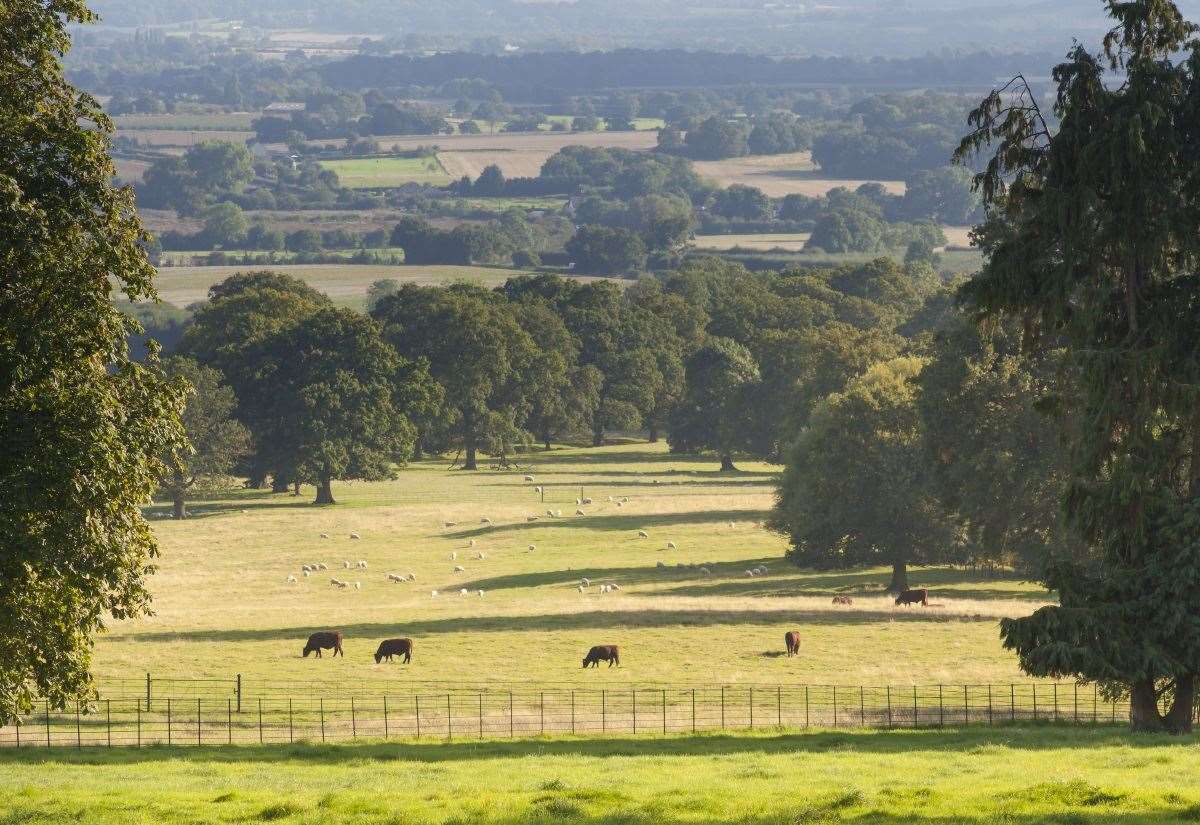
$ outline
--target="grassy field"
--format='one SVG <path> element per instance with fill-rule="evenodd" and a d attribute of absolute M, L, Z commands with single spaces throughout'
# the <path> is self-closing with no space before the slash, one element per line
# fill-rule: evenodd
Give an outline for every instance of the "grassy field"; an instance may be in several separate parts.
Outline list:
<path fill-rule="evenodd" d="M 830 178 L 822 174 L 812 161 L 808 151 L 790 154 L 749 156 L 716 161 L 698 161 L 693 164 L 699 174 L 724 186 L 735 184 L 754 186 L 770 196 L 777 198 L 796 193 L 813 197 L 823 195 L 835 187 L 844 187 L 852 190 L 869 181 Z M 905 189 L 904 181 L 880 181 L 893 194 L 903 194 Z"/>
<path fill-rule="evenodd" d="M 178 128 L 155 129 L 147 127 L 132 129 L 118 128 L 116 134 L 120 137 L 130 137 L 143 146 L 169 150 L 174 148 L 178 154 L 184 148 L 207 141 L 224 141 L 244 144 L 254 137 L 255 133 L 251 131 L 203 129 L 195 130 L 186 130 Z"/>
<path fill-rule="evenodd" d="M 1020 680 L 1014 657 L 1000 649 L 997 619 L 1026 613 L 1046 602 L 1046 593 L 1033 585 L 948 569 L 914 570 L 913 584 L 931 588 L 934 604 L 926 609 L 895 608 L 882 589 L 888 579 L 881 569 L 819 574 L 797 570 L 783 561 L 784 539 L 757 526 L 772 504 L 776 468 L 746 461 L 738 474 L 718 475 L 714 461 L 670 455 L 662 445 L 633 444 L 591 450 L 561 450 L 531 458 L 527 471 L 467 473 L 448 469 L 446 461 L 418 463 L 392 482 L 337 485 L 336 507 L 312 508 L 310 488 L 300 497 L 238 490 L 194 507 L 195 518 L 182 522 L 155 518 L 164 556 L 153 582 L 156 617 L 117 624 L 97 645 L 96 672 L 108 676 L 229 676 L 290 681 L 313 679 L 387 683 L 398 689 L 413 681 L 479 683 L 549 681 L 599 686 L 632 682 L 914 684 Z M 298 652 L 309 631 L 331 627 L 346 631 L 346 658 L 302 659 Z M 410 666 L 376 666 L 370 656 L 379 638 L 411 635 L 421 651 Z M 578 664 L 588 645 L 623 644 L 622 668 L 583 672 Z M 328 580 L 350 559 L 370 564 L 351 578 L 362 582 L 362 591 L 332 589 Z M 794 625 L 802 629 L 804 656 L 780 658 L 781 633 Z M 288 585 L 303 563 L 328 563 L 330 573 Z M 577 592 L 583 577 L 621 585 L 620 593 Z M 833 607 L 829 596 L 838 591 L 856 595 L 853 608 Z M 389 584 L 387 572 L 415 573 L 416 584 Z M 548 492 L 545 504 L 522 473 L 531 471 Z M 573 516 L 581 491 L 596 502 Z M 747 577 L 746 570 L 763 563 L 771 570 L 766 576 Z M 547 509 L 562 510 L 563 518 L 548 518 Z"/>
<path fill-rule="evenodd" d="M 299 277 L 343 305 L 363 307 L 368 287 L 375 281 L 386 278 L 421 284 L 439 284 L 459 280 L 477 282 L 487 286 L 498 286 L 509 278 L 525 273 L 521 270 L 473 266 L 393 266 L 342 264 L 318 265 L 269 265 L 270 269 Z M 209 287 L 235 273 L 263 267 L 240 266 L 216 266 L 164 267 L 159 270 L 157 286 L 162 299 L 177 306 L 183 306 L 206 299 Z"/>
<path fill-rule="evenodd" d="M 255 112 L 205 113 L 187 113 L 157 114 L 137 114 L 119 115 L 114 118 L 116 127 L 120 130 L 157 130 L 210 131 L 252 131 L 252 121 L 261 115 Z"/>
<path fill-rule="evenodd" d="M 275 821 L 298 825 L 548 825 L 553 822 L 586 825 L 782 825 L 794 823 L 961 824 L 1159 825 L 1200 820 L 1200 772 L 1195 771 L 1195 738 L 1134 737 L 1112 730 L 1062 728 L 913 731 L 587 739 L 538 739 L 508 743 L 375 744 L 94 751 L 5 751 L 0 754 L 0 823 L 196 824 Z"/>
<path fill-rule="evenodd" d="M 408 183 L 443 185 L 451 179 L 436 157 L 378 157 L 321 161 L 323 167 L 337 173 L 341 184 L 348 188 L 366 188 L 393 187 Z"/>
<path fill-rule="evenodd" d="M 698 249 L 720 251 L 738 248 L 747 250 L 764 251 L 782 250 L 796 252 L 802 251 L 809 239 L 810 233 L 768 233 L 764 234 L 741 234 L 697 235 L 692 244 Z"/>

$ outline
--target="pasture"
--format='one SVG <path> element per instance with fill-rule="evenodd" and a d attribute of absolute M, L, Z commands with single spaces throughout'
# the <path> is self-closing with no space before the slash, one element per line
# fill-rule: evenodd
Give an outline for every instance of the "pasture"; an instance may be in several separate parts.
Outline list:
<path fill-rule="evenodd" d="M 757 526 L 772 505 L 776 467 L 744 461 L 738 474 L 718 474 L 713 460 L 670 455 L 663 446 L 635 443 L 595 449 L 564 449 L 530 457 L 525 471 L 451 471 L 446 460 L 418 462 L 390 482 L 338 484 L 336 507 L 310 507 L 311 487 L 299 496 L 237 489 L 192 506 L 193 518 L 179 523 L 165 519 L 166 504 L 151 509 L 162 546 L 161 570 L 152 579 L 156 617 L 115 624 L 97 643 L 96 671 L 103 676 L 228 677 L 239 671 L 252 680 L 406 684 L 430 681 L 465 685 L 544 682 L 596 686 L 637 683 L 761 684 L 796 683 L 899 685 L 1022 680 L 1013 657 L 999 647 L 998 618 L 1024 614 L 1047 601 L 1045 592 L 1030 584 L 949 569 L 914 570 L 912 583 L 932 589 L 930 608 L 897 608 L 882 590 L 887 578 L 883 569 L 822 573 L 796 570 L 784 561 L 785 539 Z M 302 659 L 299 652 L 309 632 L 328 628 L 345 631 L 345 658 Z M 379 638 L 409 635 L 417 644 L 412 665 L 376 665 L 371 657 Z M 623 666 L 583 672 L 579 661 L 591 644 L 621 644 Z M 795 627 L 803 633 L 800 657 L 782 657 L 782 632 Z M 300 578 L 302 563 L 329 564 L 330 571 Z M 361 582 L 361 590 L 331 588 L 332 576 Z M 834 593 L 853 594 L 852 607 L 830 605 Z M 391 583 L 388 572 L 416 574 L 414 583 Z M 527 471 L 545 488 L 546 501 L 522 478 Z M 345 571 L 346 561 L 367 560 L 369 569 Z M 600 583 L 618 584 L 620 592 L 601 594 Z M 761 564 L 769 573 L 751 577 L 746 571 Z M 576 508 L 581 492 L 594 503 Z M 582 577 L 596 584 L 579 592 Z"/>
<path fill-rule="evenodd" d="M 734 249 L 752 250 L 761 252 L 778 251 L 799 252 L 803 250 L 810 237 L 810 233 L 764 233 L 760 234 L 739 234 L 697 235 L 692 244 L 699 250 L 724 251 Z"/>
<path fill-rule="evenodd" d="M 358 158 L 321 161 L 321 166 L 336 173 L 342 185 L 348 188 L 375 188 L 394 187 L 409 183 L 442 185 L 452 180 L 435 156 L 420 157 L 384 157 Z"/>
<path fill-rule="evenodd" d="M 160 267 L 156 285 L 163 301 L 182 307 L 206 299 L 209 287 L 236 273 L 261 268 L 268 268 L 300 278 L 331 297 L 336 303 L 360 308 L 364 307 L 367 290 L 374 281 L 387 278 L 422 285 L 441 284 L 460 280 L 474 282 L 490 287 L 499 286 L 508 278 L 527 273 L 512 268 L 441 265 L 419 266 L 396 266 L 345 264 L 295 265 L 256 265 Z"/>
<path fill-rule="evenodd" d="M 769 155 L 754 155 L 723 160 L 693 162 L 697 173 L 725 187 L 735 184 L 757 187 L 770 197 L 779 198 L 791 194 L 801 194 L 812 197 L 822 196 L 833 188 L 844 187 L 852 190 L 869 181 L 831 178 L 822 174 L 807 151 L 789 154 Z M 891 194 L 902 195 L 906 189 L 903 181 L 880 181 Z"/>

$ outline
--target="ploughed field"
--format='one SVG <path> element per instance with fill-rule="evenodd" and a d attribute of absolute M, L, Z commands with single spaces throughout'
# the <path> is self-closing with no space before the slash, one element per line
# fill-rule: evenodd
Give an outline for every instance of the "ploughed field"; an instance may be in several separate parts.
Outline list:
<path fill-rule="evenodd" d="M 882 591 L 888 577 L 883 569 L 827 573 L 797 570 L 784 560 L 785 539 L 759 526 L 772 505 L 777 467 L 745 461 L 737 474 L 717 474 L 715 460 L 670 455 L 663 444 L 634 443 L 595 449 L 566 449 L 534 455 L 519 471 L 449 470 L 447 460 L 417 462 L 392 482 L 336 484 L 337 506 L 313 508 L 311 487 L 299 496 L 237 489 L 191 505 L 192 519 L 169 521 L 165 504 L 149 510 L 162 545 L 158 572 L 152 579 L 156 616 L 115 624 L 97 643 L 95 669 L 101 677 L 233 677 L 281 683 L 369 684 L 400 692 L 417 683 L 435 682 L 458 686 L 549 683 L 582 686 L 666 684 L 904 685 L 1022 680 L 1013 656 L 1001 649 L 996 626 L 1000 617 L 1022 615 L 1046 602 L 1047 594 L 1032 584 L 954 569 L 914 569 L 910 583 L 931 590 L 929 607 L 896 607 Z M 345 632 L 344 658 L 301 658 L 307 634 L 326 628 Z M 412 664 L 375 664 L 372 655 L 380 639 L 403 636 L 415 640 Z M 580 660 L 595 643 L 621 646 L 621 667 L 584 671 Z M 783 632 L 800 630 L 800 656 L 783 657 Z M 330 568 L 305 578 L 300 567 L 321 562 Z M 854 596 L 851 607 L 830 604 L 838 592 Z M 414 582 L 389 582 L 387 574 L 415 575 Z M 351 584 L 345 590 L 330 585 L 335 577 Z"/>

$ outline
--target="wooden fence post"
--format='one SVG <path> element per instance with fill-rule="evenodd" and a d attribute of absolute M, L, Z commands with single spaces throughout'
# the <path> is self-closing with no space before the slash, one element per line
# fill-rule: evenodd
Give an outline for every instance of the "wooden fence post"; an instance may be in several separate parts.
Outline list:
<path fill-rule="evenodd" d="M 44 707 L 44 714 L 46 734 L 46 746 L 50 748 L 51 744 L 50 709 L 48 699 L 46 699 Z"/>
<path fill-rule="evenodd" d="M 988 703 L 988 724 L 993 725 L 993 710 L 992 689 L 992 685 L 989 683 L 987 687 Z"/>
<path fill-rule="evenodd" d="M 167 697 L 167 729 L 168 745 L 172 744 L 172 701 L 171 697 Z"/>
<path fill-rule="evenodd" d="M 809 728 L 810 724 L 810 711 L 809 690 L 809 686 L 805 684 L 805 729 Z"/>
<path fill-rule="evenodd" d="M 1010 682 L 1010 721 L 1015 721 L 1015 686 Z"/>
<path fill-rule="evenodd" d="M 836 729 L 838 726 L 838 714 L 837 691 L 837 686 L 833 684 L 832 689 L 833 713 L 833 725 Z"/>
<path fill-rule="evenodd" d="M 571 732 L 573 736 L 576 732 L 575 711 L 575 691 L 571 689 L 570 696 L 571 718 Z"/>
<path fill-rule="evenodd" d="M 357 739 L 356 730 L 356 714 L 355 699 L 352 695 L 350 702 L 352 726 L 352 739 Z"/>
<path fill-rule="evenodd" d="M 963 688 L 964 700 L 964 725 L 969 724 L 969 703 L 968 686 L 964 684 Z"/>
<path fill-rule="evenodd" d="M 451 697 L 449 691 L 446 696 L 447 720 L 447 741 L 452 741 L 452 720 Z"/>
<path fill-rule="evenodd" d="M 636 736 L 637 730 L 637 722 L 636 713 L 637 709 L 636 700 L 636 688 L 631 688 L 631 705 L 632 727 L 632 731 Z"/>
<path fill-rule="evenodd" d="M 260 740 L 260 744 L 263 744 L 264 740 L 262 704 L 262 698 L 258 697 L 258 729 Z"/>
<path fill-rule="evenodd" d="M 81 712 L 79 699 L 76 702 L 76 711 L 75 716 L 76 722 L 77 744 L 77 748 L 82 748 L 81 739 Z"/>
<path fill-rule="evenodd" d="M 233 739 L 232 734 L 232 704 L 231 700 L 227 699 L 227 744 L 232 744 Z"/>
<path fill-rule="evenodd" d="M 777 726 L 782 728 L 782 709 L 781 686 L 777 685 Z"/>
<path fill-rule="evenodd" d="M 887 716 L 887 725 L 890 729 L 893 725 L 892 712 L 892 707 L 890 689 L 890 684 L 886 686 Z"/>
<path fill-rule="evenodd" d="M 752 686 L 749 689 L 749 723 L 752 731 L 754 728 L 754 690 Z"/>
<path fill-rule="evenodd" d="M 864 687 L 860 684 L 860 727 L 865 727 L 865 706 Z"/>
<path fill-rule="evenodd" d="M 696 709 L 695 688 L 691 688 L 691 722 L 692 732 L 696 733 Z"/>
<path fill-rule="evenodd" d="M 667 729 L 666 695 L 666 690 L 663 688 L 661 697 L 662 719 L 662 733 L 666 735 Z"/>
<path fill-rule="evenodd" d="M 722 684 L 720 691 L 721 729 L 725 729 L 725 688 Z"/>
<path fill-rule="evenodd" d="M 388 710 L 387 697 L 385 694 L 382 698 L 383 714 L 384 736 L 385 740 L 387 739 L 389 734 L 388 723 Z"/>
<path fill-rule="evenodd" d="M 545 732 L 545 716 L 544 712 L 545 708 L 544 695 L 544 691 L 539 693 L 539 734 L 544 736 Z"/>
<path fill-rule="evenodd" d="M 606 690 L 602 689 L 601 693 L 602 705 L 602 732 L 606 732 Z"/>
<path fill-rule="evenodd" d="M 913 690 L 913 726 L 915 729 L 918 725 L 919 710 L 918 707 L 918 696 L 917 687 L 914 683 Z"/>
<path fill-rule="evenodd" d="M 940 684 L 938 685 L 939 699 L 939 727 L 944 726 L 944 686 Z"/>
<path fill-rule="evenodd" d="M 293 699 L 289 698 L 288 707 L 289 742 L 294 742 L 294 714 Z"/>
<path fill-rule="evenodd" d="M 106 716 L 107 738 L 107 744 L 110 749 L 112 746 L 112 729 L 111 706 L 111 699 L 106 699 Z M 19 722 L 18 724 L 17 730 L 18 740 L 18 748 L 19 746 Z"/>
<path fill-rule="evenodd" d="M 513 692 L 509 690 L 509 704 L 510 738 L 514 738 L 514 703 Z"/>
<path fill-rule="evenodd" d="M 147 671 L 146 678 L 146 711 L 151 712 L 151 701 L 152 685 L 151 674 Z"/>
<path fill-rule="evenodd" d="M 481 740 L 483 737 L 483 712 L 482 692 L 478 691 L 478 735 Z"/>
<path fill-rule="evenodd" d="M 323 704 L 323 696 L 319 700 L 319 709 L 320 727 L 321 739 L 324 744 L 325 741 L 325 718 Z"/>
<path fill-rule="evenodd" d="M 1037 685 L 1035 681 L 1032 686 L 1032 694 L 1033 718 L 1036 723 L 1038 717 L 1037 710 L 1038 712 L 1037 703 Z"/>
<path fill-rule="evenodd" d="M 242 674 L 238 673 L 236 676 L 236 694 L 237 710 L 238 714 L 242 714 Z"/>
<path fill-rule="evenodd" d="M 202 744 L 201 723 L 201 700 L 198 696 L 197 701 L 197 745 Z"/>
<path fill-rule="evenodd" d="M 419 695 L 414 695 L 415 711 L 416 738 L 419 740 L 421 735 L 420 720 L 420 710 Z"/>

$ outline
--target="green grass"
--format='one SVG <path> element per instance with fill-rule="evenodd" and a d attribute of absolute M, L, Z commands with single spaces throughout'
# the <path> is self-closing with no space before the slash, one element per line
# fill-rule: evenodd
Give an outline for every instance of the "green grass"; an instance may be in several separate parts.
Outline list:
<path fill-rule="evenodd" d="M 218 131 L 248 131 L 252 129 L 252 121 L 259 116 L 258 113 L 238 112 L 236 113 L 181 113 L 154 115 L 144 114 L 119 115 L 114 118 L 117 128 L 125 130 L 172 130 L 195 131 L 211 130 Z"/>
<path fill-rule="evenodd" d="M 551 211 L 561 209 L 567 202 L 567 198 L 548 196 L 529 196 L 527 197 L 476 197 L 462 198 L 457 201 L 470 208 L 500 213 L 513 208 L 525 210 L 532 210 L 537 209 Z"/>
<path fill-rule="evenodd" d="M 194 506 L 195 518 L 182 522 L 153 520 L 163 548 L 159 572 L 152 578 L 156 617 L 117 624 L 97 642 L 96 670 L 105 676 L 210 676 L 285 681 L 320 680 L 388 684 L 398 691 L 414 681 L 442 681 L 474 685 L 497 681 L 627 685 L 634 682 L 761 684 L 798 683 L 893 685 L 1021 680 L 1014 657 L 1001 649 L 997 628 L 1000 617 L 1026 614 L 1047 600 L 1045 592 L 1030 584 L 949 569 L 914 570 L 913 585 L 931 587 L 935 606 L 919 610 L 896 608 L 882 590 L 888 578 L 882 569 L 821 573 L 796 570 L 784 561 L 785 539 L 758 527 L 773 502 L 776 467 L 744 461 L 738 474 L 717 474 L 715 461 L 670 455 L 663 445 L 632 444 L 598 449 L 565 449 L 529 458 L 530 470 L 512 472 L 448 470 L 445 461 L 417 463 L 392 482 L 337 484 L 337 507 L 310 507 L 311 487 L 299 498 L 240 489 Z M 331 626 L 346 631 L 345 659 L 302 659 L 298 652 L 308 632 Z M 413 636 L 420 652 L 411 666 L 376 666 L 370 656 L 379 638 Z M 589 644 L 623 644 L 623 667 L 583 672 L 578 663 Z M 327 580 L 348 560 L 367 560 L 370 568 L 347 577 L 363 582 L 361 592 L 333 590 Z M 779 658 L 782 632 L 793 626 L 802 629 L 804 656 Z M 317 560 L 330 564 L 331 573 L 289 585 L 286 576 Z M 620 593 L 577 592 L 582 577 L 621 585 Z M 829 598 L 835 591 L 855 594 L 854 608 L 833 608 Z M 390 584 L 385 578 L 391 571 L 416 573 L 417 584 Z M 546 504 L 522 478 L 531 471 L 548 491 Z M 596 502 L 573 516 L 581 489 Z M 744 571 L 758 564 L 769 565 L 770 575 L 750 578 Z M 460 598 L 461 587 L 486 590 L 486 598 Z M 563 518 L 546 518 L 546 509 L 562 510 Z M 607 496 L 630 500 L 618 508 Z"/>
<path fill-rule="evenodd" d="M 322 166 L 337 173 L 341 184 L 348 188 L 376 188 L 393 187 L 412 182 L 441 185 L 449 182 L 450 178 L 435 156 L 409 158 L 401 157 L 356 158 L 350 159 L 321 161 Z"/>
<path fill-rule="evenodd" d="M 1063 727 L 757 735 L 524 740 L 515 742 L 312 745 L 187 749 L 8 751 L 0 752 L 0 822 L 195 825 L 243 822 L 358 825 L 542 825 L 565 822 L 586 825 L 781 825 L 848 822 L 885 825 L 966 823 L 1159 825 L 1200 820 L 1200 772 L 1195 770 L 1196 744 L 1194 738 L 1134 737 L 1115 731 Z"/>

